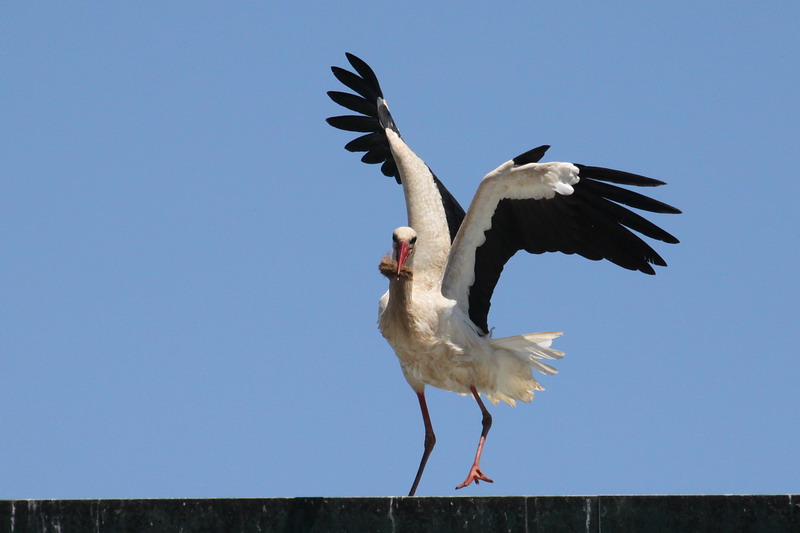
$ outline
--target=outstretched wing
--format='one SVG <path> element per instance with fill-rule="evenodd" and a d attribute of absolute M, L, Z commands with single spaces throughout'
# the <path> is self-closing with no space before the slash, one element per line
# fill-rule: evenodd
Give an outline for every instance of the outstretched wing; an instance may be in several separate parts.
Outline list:
<path fill-rule="evenodd" d="M 653 265 L 667 266 L 665 260 L 634 232 L 668 243 L 679 243 L 678 239 L 625 206 L 657 213 L 680 213 L 679 209 L 614 184 L 647 187 L 663 185 L 661 181 L 622 171 L 570 163 L 537 163 L 548 147 L 541 147 L 525 153 L 502 165 L 483 179 L 467 212 L 466 218 L 451 250 L 443 286 L 444 295 L 455 300 L 469 315 L 472 321 L 485 333 L 489 332 L 487 319 L 492 294 L 506 262 L 520 249 L 531 253 L 558 252 L 581 255 L 592 260 L 606 259 L 624 268 L 654 274 Z"/>
<path fill-rule="evenodd" d="M 397 183 L 401 183 L 401 177 L 390 148 L 386 133 L 387 128 L 399 133 L 386 105 L 378 80 L 374 72 L 363 60 L 352 54 L 345 53 L 355 73 L 336 66 L 331 67 L 334 76 L 356 94 L 329 90 L 328 95 L 336 103 L 359 114 L 330 117 L 326 121 L 335 128 L 364 134 L 354 139 L 345 145 L 345 149 L 352 152 L 366 152 L 360 159 L 367 164 L 381 164 L 381 171 L 384 175 L 395 178 Z M 457 232 L 465 215 L 463 208 L 435 175 L 430 171 L 436 185 L 446 214 L 451 240 L 455 238 Z"/>

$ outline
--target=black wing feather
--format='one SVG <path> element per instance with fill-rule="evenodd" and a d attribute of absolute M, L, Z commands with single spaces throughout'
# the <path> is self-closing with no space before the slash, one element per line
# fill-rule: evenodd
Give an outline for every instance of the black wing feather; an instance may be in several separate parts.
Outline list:
<path fill-rule="evenodd" d="M 375 72 L 362 60 L 353 54 L 346 53 L 347 58 L 355 73 L 339 67 L 331 67 L 334 76 L 343 84 L 355 92 L 354 94 L 337 91 L 328 91 L 328 96 L 336 103 L 349 110 L 361 114 L 330 117 L 326 120 L 333 127 L 347 131 L 365 133 L 345 144 L 345 149 L 352 152 L 366 152 L 361 159 L 364 163 L 381 165 L 381 172 L 388 177 L 394 177 L 397 183 L 401 183 L 401 178 L 389 146 L 384 128 L 381 124 L 396 130 L 394 122 L 385 105 L 378 103 L 384 97 Z M 465 216 L 464 210 L 439 179 L 434 174 L 434 180 L 440 193 L 447 220 L 452 241 Z"/>
<path fill-rule="evenodd" d="M 382 163 L 391 155 L 388 148 L 380 147 L 375 147 L 366 153 L 361 159 L 362 162 L 369 164 L 377 164 Z"/>
<path fill-rule="evenodd" d="M 513 159 L 514 164 L 518 165 L 522 165 L 530 163 L 534 163 L 539 162 L 546 152 L 550 147 L 549 145 L 544 145 L 539 147 L 532 149 L 518 156 Z"/>
<path fill-rule="evenodd" d="M 676 214 L 681 212 L 678 209 L 638 193 L 623 188 L 618 186 L 600 182 L 593 179 L 585 179 L 581 176 L 581 190 L 591 190 L 598 196 L 636 208 L 659 213 L 669 213 Z"/>
<path fill-rule="evenodd" d="M 349 142 L 345 145 L 345 149 L 352 152 L 366 152 L 381 144 L 380 142 L 381 132 L 373 132 L 357 138 Z M 386 176 L 392 176 L 390 173 Z"/>
<path fill-rule="evenodd" d="M 378 95 L 382 97 L 382 92 L 380 89 L 380 85 L 376 75 L 369 65 L 361 59 L 353 54 L 348 52 L 345 53 L 347 59 L 359 75 L 371 86 L 377 88 Z"/>
<path fill-rule="evenodd" d="M 599 210 L 603 211 L 606 217 L 616 220 L 621 224 L 644 235 L 657 240 L 672 244 L 678 244 L 678 239 L 642 216 L 619 205 L 606 199 L 603 199 L 598 201 L 595 207 Z"/>
<path fill-rule="evenodd" d="M 327 94 L 334 102 L 352 111 L 370 116 L 377 115 L 377 107 L 375 103 L 368 101 L 357 95 L 336 91 L 329 91 Z"/>
<path fill-rule="evenodd" d="M 379 86 L 372 85 L 367 81 L 351 72 L 335 66 L 330 68 L 334 75 L 340 82 L 360 95 L 370 102 L 376 102 L 378 97 L 383 95 Z"/>
<path fill-rule="evenodd" d="M 579 173 L 582 178 L 587 177 L 607 182 L 628 185 L 651 187 L 665 185 L 666 183 L 662 181 L 640 175 L 622 171 L 607 168 L 577 164 L 573 164 L 579 169 Z"/>
<path fill-rule="evenodd" d="M 374 118 L 362 116 L 337 116 L 328 118 L 327 121 L 330 125 L 336 128 L 348 131 L 357 132 L 372 132 L 379 127 L 378 121 Z"/>

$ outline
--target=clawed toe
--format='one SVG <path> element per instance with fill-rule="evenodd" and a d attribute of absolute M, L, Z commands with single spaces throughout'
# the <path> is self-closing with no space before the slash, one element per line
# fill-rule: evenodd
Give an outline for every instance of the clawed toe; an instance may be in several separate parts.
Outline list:
<path fill-rule="evenodd" d="M 467 477 L 464 482 L 457 486 L 456 489 L 460 489 L 465 487 L 475 481 L 476 485 L 481 481 L 484 481 L 489 483 L 493 483 L 493 480 L 485 476 L 477 465 L 473 465 L 468 476 Z"/>

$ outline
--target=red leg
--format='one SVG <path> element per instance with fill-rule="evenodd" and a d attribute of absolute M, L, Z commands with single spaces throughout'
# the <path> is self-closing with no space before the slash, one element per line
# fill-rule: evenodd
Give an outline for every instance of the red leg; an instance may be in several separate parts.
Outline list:
<path fill-rule="evenodd" d="M 481 410 L 483 416 L 482 421 L 482 431 L 474 461 L 469 474 L 463 483 L 456 487 L 457 490 L 467 486 L 473 481 L 477 484 L 481 481 L 492 483 L 493 481 L 487 477 L 481 472 L 479 463 L 485 441 L 492 423 L 492 419 L 491 415 L 485 407 L 479 395 L 474 386 L 471 386 L 470 389 Z"/>
<path fill-rule="evenodd" d="M 425 429 L 424 450 L 417 473 L 408 496 L 414 496 L 422 475 L 424 469 L 428 459 L 434 447 L 436 440 L 427 407 L 424 392 L 417 392 L 418 398 L 422 414 Z"/>

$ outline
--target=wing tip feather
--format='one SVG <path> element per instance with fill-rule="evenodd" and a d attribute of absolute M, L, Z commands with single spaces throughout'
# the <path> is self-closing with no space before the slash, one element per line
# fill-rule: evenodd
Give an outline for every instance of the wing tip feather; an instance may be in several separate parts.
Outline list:
<path fill-rule="evenodd" d="M 543 145 L 527 151 L 513 158 L 513 161 L 515 165 L 519 166 L 531 163 L 538 163 L 550 147 L 550 145 Z"/>

